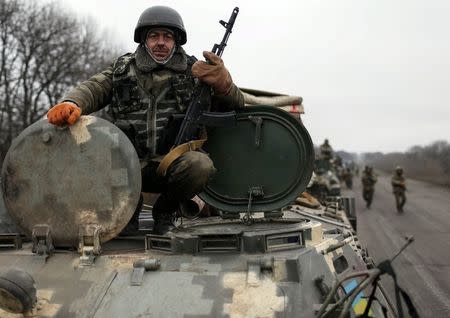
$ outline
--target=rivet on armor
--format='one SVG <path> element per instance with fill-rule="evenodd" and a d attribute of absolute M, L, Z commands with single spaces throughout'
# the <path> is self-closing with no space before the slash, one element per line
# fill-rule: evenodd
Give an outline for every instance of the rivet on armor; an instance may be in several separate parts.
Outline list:
<path fill-rule="evenodd" d="M 51 133 L 47 132 L 45 132 L 42 136 L 42 140 L 45 144 L 46 143 L 50 142 L 52 136 Z"/>

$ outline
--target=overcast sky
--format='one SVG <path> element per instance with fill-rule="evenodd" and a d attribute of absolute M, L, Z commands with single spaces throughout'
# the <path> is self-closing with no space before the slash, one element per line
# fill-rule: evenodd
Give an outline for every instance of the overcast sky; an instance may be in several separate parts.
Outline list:
<path fill-rule="evenodd" d="M 333 148 L 357 152 L 374 151 L 403 151 L 414 145 L 424 145 L 439 139 L 450 141 L 450 0 L 319 0 L 266 1 L 256 0 L 234 1 L 215 1 L 192 0 L 188 1 L 102 0 L 58 0 L 62 5 L 72 9 L 81 16 L 91 15 L 97 22 L 100 29 L 108 30 L 110 37 L 126 51 L 134 51 L 133 32 L 140 13 L 151 5 L 167 5 L 177 10 L 183 18 L 189 42 L 184 46 L 187 52 L 200 58 L 202 50 L 211 50 L 213 45 L 221 40 L 224 30 L 217 20 L 227 20 L 236 5 L 240 11 L 223 58 L 236 84 L 240 86 L 303 96 L 305 108 L 304 122 L 315 144 L 322 143 L 324 138 L 329 138 Z"/>

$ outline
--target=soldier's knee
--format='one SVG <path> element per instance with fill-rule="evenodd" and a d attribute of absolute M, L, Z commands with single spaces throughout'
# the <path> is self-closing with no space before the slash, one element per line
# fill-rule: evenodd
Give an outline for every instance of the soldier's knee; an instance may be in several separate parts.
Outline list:
<path fill-rule="evenodd" d="M 206 154 L 196 151 L 190 151 L 185 153 L 181 156 L 173 163 L 169 169 L 169 182 L 181 177 L 193 179 L 206 179 L 210 177 L 214 174 L 216 170 L 211 159 Z"/>
<path fill-rule="evenodd" d="M 208 181 L 214 174 L 216 170 L 211 159 L 206 154 L 195 151 L 189 151 L 181 156 L 169 167 L 168 174 L 168 184 L 171 191 L 175 195 L 180 199 L 188 199 L 201 192 L 206 185 Z"/>

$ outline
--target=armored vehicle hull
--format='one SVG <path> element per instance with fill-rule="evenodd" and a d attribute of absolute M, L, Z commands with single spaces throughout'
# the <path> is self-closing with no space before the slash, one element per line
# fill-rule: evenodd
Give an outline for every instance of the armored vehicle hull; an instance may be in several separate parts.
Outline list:
<path fill-rule="evenodd" d="M 125 225 L 137 204 L 135 171 L 140 169 L 134 153 L 130 155 L 131 161 L 121 166 L 121 178 L 105 178 L 96 191 L 112 194 L 109 209 L 90 200 L 77 204 L 72 195 L 63 195 L 52 187 L 26 187 L 26 174 L 18 174 L 24 169 L 20 163 L 21 151 L 28 153 L 30 147 L 43 147 L 47 150 L 36 152 L 34 161 L 42 164 L 52 160 L 53 149 L 45 134 L 53 128 L 40 123 L 20 136 L 3 168 L 3 192 L 8 210 L 26 231 L 28 241 L 21 246 L 10 244 L 11 248 L 0 251 L 0 317 L 13 317 L 131 317 L 353 317 L 366 313 L 372 317 L 395 316 L 380 288 L 372 284 L 378 278 L 369 267 L 373 265 L 366 257 L 345 214 L 338 206 L 310 208 L 298 205 L 290 205 L 305 188 L 311 176 L 314 156 L 311 140 L 301 121 L 282 111 L 269 107 L 256 106 L 237 113 L 236 134 L 227 128 L 211 130 L 206 148 L 217 164 L 218 174 L 200 196 L 217 211 L 216 215 L 195 219 L 179 218 L 175 227 L 164 235 L 155 235 L 143 228 L 133 237 L 117 237 L 117 231 Z M 114 130 L 107 122 L 99 121 L 97 127 L 93 118 L 78 123 L 83 129 L 66 131 L 50 138 L 68 146 L 66 153 L 76 159 L 83 150 L 89 152 L 97 137 L 106 138 L 104 132 Z M 101 163 L 107 158 L 113 158 L 110 169 L 115 172 L 128 150 L 119 151 L 112 155 L 110 149 L 124 149 L 119 144 L 128 142 L 118 135 L 113 146 L 83 162 L 84 168 L 95 174 L 90 165 L 104 169 Z M 52 204 L 66 209 L 48 209 L 40 201 L 42 192 L 57 193 Z M 109 222 L 104 218 L 79 218 L 80 204 L 94 216 L 110 215 Z M 71 194 L 92 191 L 77 183 L 72 183 Z M 78 131 L 91 136 L 83 142 L 68 142 L 78 138 Z M 60 224 L 74 227 L 74 231 L 59 232 Z M 58 170 L 70 161 L 53 160 Z M 226 153 L 220 146 L 226 135 L 229 142 Z M 66 222 L 57 217 L 61 210 L 66 216 Z M 238 175 L 233 174 L 236 165 L 242 165 Z M 5 238 L 14 242 L 18 236 L 11 235 Z M 113 194 L 125 193 L 118 201 Z M 375 296 L 377 301 L 367 300 L 369 295 Z M 103 170 L 103 175 L 117 175 Z M 271 173 L 277 166 L 280 174 Z M 32 221 L 23 219 L 32 214 Z M 21 193 L 10 189 L 25 189 Z M 26 195 L 33 198 L 27 204 Z M 26 158 L 26 165 L 34 163 Z"/>
<path fill-rule="evenodd" d="M 93 265 L 85 267 L 79 265 L 79 254 L 74 251 L 59 250 L 45 262 L 32 253 L 28 244 L 21 250 L 0 253 L 0 270 L 19 268 L 29 273 L 36 281 L 38 304 L 33 311 L 40 317 L 241 317 L 314 317 L 335 281 L 357 271 L 367 271 L 367 265 L 363 260 L 357 239 L 348 225 L 325 216 L 318 216 L 317 211 L 299 206 L 291 206 L 284 210 L 284 217 L 275 220 L 255 218 L 254 223 L 248 226 L 240 220 L 224 220 L 220 218 L 209 218 L 187 222 L 166 236 L 147 235 L 144 239 L 125 238 L 112 240 L 104 245 L 102 255 L 97 257 Z M 142 259 L 159 260 L 160 266 L 152 270 L 139 272 L 133 264 Z M 360 296 L 352 309 L 361 314 L 366 300 Z M 381 307 L 376 303 L 371 309 L 376 317 L 383 317 Z M 358 277 L 345 282 L 344 288 L 350 289 L 358 283 Z M 383 302 L 384 296 L 377 290 L 377 298 Z"/>

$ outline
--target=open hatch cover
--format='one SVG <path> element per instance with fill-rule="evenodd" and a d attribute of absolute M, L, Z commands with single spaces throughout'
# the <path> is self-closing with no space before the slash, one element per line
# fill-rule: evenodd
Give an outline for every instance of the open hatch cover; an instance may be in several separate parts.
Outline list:
<path fill-rule="evenodd" d="M 213 161 L 217 171 L 214 177 L 200 195 L 205 202 L 225 212 L 246 212 L 250 206 L 250 212 L 262 212 L 278 210 L 290 203 L 305 189 L 311 177 L 313 169 L 314 151 L 312 142 L 308 132 L 299 119 L 284 111 L 271 106 L 252 106 L 237 110 L 237 125 L 232 127 L 216 127 L 208 129 L 208 138 L 205 148 Z"/>
<path fill-rule="evenodd" d="M 13 142 L 5 158 L 2 169 L 3 195 L 8 212 L 28 236 L 36 225 L 44 225 L 50 228 L 53 244 L 60 246 L 78 246 L 80 227 L 95 225 L 101 227 L 101 240 L 104 242 L 116 236 L 128 222 L 132 216 L 139 200 L 141 184 L 140 168 L 138 156 L 132 144 L 121 130 L 106 120 L 91 116 L 82 116 L 73 126 L 61 128 L 50 124 L 45 120 L 41 120 L 26 128 Z"/>

